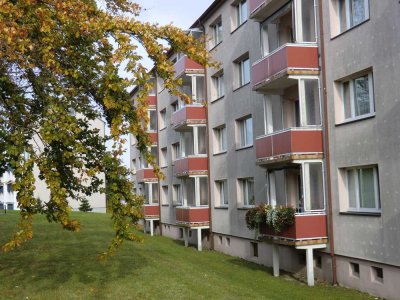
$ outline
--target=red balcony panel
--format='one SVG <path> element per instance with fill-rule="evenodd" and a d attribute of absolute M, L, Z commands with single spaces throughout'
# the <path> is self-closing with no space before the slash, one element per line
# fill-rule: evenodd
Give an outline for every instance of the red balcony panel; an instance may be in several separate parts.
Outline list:
<path fill-rule="evenodd" d="M 179 77 L 186 73 L 200 73 L 204 72 L 204 67 L 192 60 L 186 56 L 185 56 L 180 59 L 174 64 L 175 72 L 175 77 Z"/>
<path fill-rule="evenodd" d="M 173 113 L 171 117 L 171 122 L 173 126 L 178 126 L 182 124 L 202 124 L 206 123 L 207 116 L 206 112 L 206 108 L 203 106 L 186 106 Z"/>
<path fill-rule="evenodd" d="M 209 222 L 209 208 L 207 207 L 177 207 L 176 210 L 176 222 L 183 223 L 189 223 L 187 224 L 193 223 L 205 223 Z"/>
<path fill-rule="evenodd" d="M 136 180 L 139 182 L 151 182 L 156 181 L 158 180 L 153 169 L 138 169 L 136 173 Z"/>
<path fill-rule="evenodd" d="M 144 205 L 143 208 L 143 214 L 145 218 L 155 218 L 160 216 L 160 208 L 158 204 L 154 204 L 156 205 Z"/>
<path fill-rule="evenodd" d="M 265 224 L 262 224 L 260 228 L 260 233 L 264 235 L 273 236 L 294 240 L 319 239 L 328 238 L 327 229 L 327 216 L 322 214 L 320 215 L 295 215 L 295 223 L 291 226 L 277 233 L 272 229 L 268 228 Z"/>
<path fill-rule="evenodd" d="M 208 169 L 208 157 L 187 157 L 175 161 L 174 166 L 174 172 L 175 176 L 185 176 L 193 174 L 203 173 L 207 173 Z"/>
<path fill-rule="evenodd" d="M 156 106 L 157 102 L 157 97 L 155 96 L 148 96 L 147 101 L 149 106 Z"/>
<path fill-rule="evenodd" d="M 275 158 L 280 159 L 283 155 L 308 154 L 322 154 L 323 152 L 322 130 L 288 129 L 283 131 L 262 137 L 258 138 L 256 141 L 256 156 L 258 160 L 263 159 L 268 159 L 272 160 Z"/>
<path fill-rule="evenodd" d="M 252 67 L 252 84 L 254 89 L 267 88 L 269 84 L 282 77 L 292 74 L 312 74 L 319 71 L 318 54 L 318 46 L 314 46 L 297 44 L 286 44 L 257 62 Z M 286 87 L 283 83 L 281 88 Z"/>
<path fill-rule="evenodd" d="M 158 136 L 157 132 L 149 132 L 150 140 L 152 144 L 157 144 L 158 140 Z"/>

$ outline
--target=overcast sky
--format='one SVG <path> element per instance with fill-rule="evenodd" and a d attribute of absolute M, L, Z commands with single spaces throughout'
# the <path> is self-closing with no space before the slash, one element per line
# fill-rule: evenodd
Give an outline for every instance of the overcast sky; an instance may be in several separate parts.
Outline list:
<path fill-rule="evenodd" d="M 142 21 L 157 23 L 163 25 L 172 23 L 174 25 L 183 29 L 188 29 L 211 4 L 215 0 L 136 0 L 135 2 L 142 6 L 142 12 L 139 18 Z M 123 160 L 126 166 L 130 166 L 129 158 L 128 142 L 126 151 L 124 155 Z M 152 65 L 150 61 L 144 60 L 143 64 L 150 69 Z M 143 56 L 146 54 L 142 53 L 140 54 Z"/>

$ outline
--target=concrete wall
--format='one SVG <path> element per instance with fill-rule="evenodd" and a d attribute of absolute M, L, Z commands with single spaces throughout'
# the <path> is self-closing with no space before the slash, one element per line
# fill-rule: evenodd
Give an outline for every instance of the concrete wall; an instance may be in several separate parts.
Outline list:
<path fill-rule="evenodd" d="M 399 137 L 400 121 L 400 92 L 398 85 L 400 58 L 400 6 L 398 1 L 369 1 L 370 16 L 367 21 L 337 36 L 337 16 L 335 10 L 335 1 L 322 1 L 324 22 L 326 57 L 329 133 L 331 158 L 331 168 L 333 207 L 333 220 L 335 240 L 335 252 L 344 258 L 338 259 L 338 279 L 341 284 L 361 289 L 382 297 L 394 298 L 398 297 L 400 290 L 398 285 L 400 273 L 400 254 L 398 250 L 400 246 L 400 204 L 399 199 L 400 141 Z M 345 184 L 340 176 L 340 168 L 377 164 L 379 176 L 379 194 L 381 206 L 380 215 L 369 215 L 343 214 L 347 209 L 347 194 Z M 345 77 L 367 69 L 373 70 L 373 78 L 375 115 L 370 118 L 340 125 L 341 98 L 336 81 Z M 368 260 L 382 265 L 384 277 L 384 284 L 373 284 L 364 269 L 369 265 Z M 354 259 L 360 261 L 360 271 L 363 275 L 358 279 L 349 279 L 348 261 Z"/>

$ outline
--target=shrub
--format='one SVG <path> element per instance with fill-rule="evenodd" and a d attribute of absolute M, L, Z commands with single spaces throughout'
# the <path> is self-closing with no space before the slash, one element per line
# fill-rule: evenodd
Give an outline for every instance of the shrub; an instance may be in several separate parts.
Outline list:
<path fill-rule="evenodd" d="M 246 221 L 247 227 L 251 230 L 259 230 L 259 224 L 265 223 L 268 227 L 272 229 L 277 233 L 281 232 L 285 228 L 293 225 L 295 217 L 295 211 L 292 207 L 288 207 L 282 206 L 273 207 L 270 205 L 262 204 L 248 210 L 246 214 Z"/>

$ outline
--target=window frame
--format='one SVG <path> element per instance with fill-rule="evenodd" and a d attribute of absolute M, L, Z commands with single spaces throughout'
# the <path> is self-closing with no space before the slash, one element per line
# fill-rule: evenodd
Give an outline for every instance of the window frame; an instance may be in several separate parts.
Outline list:
<path fill-rule="evenodd" d="M 382 208 L 381 207 L 380 195 L 379 180 L 379 171 L 377 165 L 369 165 L 365 166 L 361 166 L 346 168 L 343 169 L 345 177 L 345 190 L 346 198 L 347 212 L 373 213 L 380 213 Z M 374 191 L 375 208 L 364 208 L 359 205 L 362 201 L 360 194 L 360 185 L 358 171 L 363 169 L 373 169 Z M 354 174 L 356 198 L 355 200 L 356 204 L 356 207 L 350 207 L 350 202 L 349 179 L 349 172 L 356 171 L 352 174 Z"/>
<path fill-rule="evenodd" d="M 250 147 L 254 145 L 254 138 L 253 121 L 252 114 L 248 116 L 237 120 L 238 126 L 239 141 L 238 145 L 238 149 Z M 252 136 L 250 137 L 250 141 L 249 143 L 249 138 L 247 135 L 247 129 L 248 123 L 247 123 L 250 119 L 251 121 L 251 130 Z"/>
<path fill-rule="evenodd" d="M 147 125 L 147 131 L 150 132 L 157 132 L 157 131 L 157 112 L 155 108 L 153 109 L 148 109 L 147 112 L 149 120 L 148 124 Z M 153 112 L 153 117 L 155 117 L 156 118 L 155 123 L 154 122 L 155 128 L 153 129 L 151 128 L 151 124 L 152 120 L 151 115 Z"/>
<path fill-rule="evenodd" d="M 246 208 L 250 208 L 255 206 L 255 196 L 254 189 L 255 185 L 254 184 L 255 182 L 254 177 L 248 177 L 244 178 L 239 178 L 238 181 L 239 181 L 240 193 L 239 193 L 242 206 Z M 254 204 L 249 203 L 251 202 L 249 198 L 248 200 L 249 190 L 249 181 L 252 181 L 253 189 L 253 200 Z"/>
<path fill-rule="evenodd" d="M 341 110 L 341 123 L 345 123 L 360 120 L 371 117 L 376 115 L 374 93 L 373 73 L 374 72 L 370 71 L 366 73 L 357 74 L 357 76 L 352 76 L 350 79 L 341 81 L 340 86 Z M 355 113 L 355 102 L 356 100 L 355 95 L 356 91 L 354 82 L 359 79 L 367 76 L 368 80 L 368 84 L 369 92 L 368 90 L 369 98 L 369 113 L 363 114 L 356 116 Z M 350 112 L 351 116 L 346 118 L 345 111 L 346 101 L 350 101 Z M 345 91 L 345 87 L 344 87 L 347 82 L 349 85 L 349 100 L 346 99 Z"/>
<path fill-rule="evenodd" d="M 239 69 L 238 74 L 239 72 L 239 78 L 238 83 L 239 81 L 239 87 L 245 86 L 251 82 L 251 69 L 250 58 L 247 56 L 245 57 L 239 61 L 237 63 Z M 247 63 L 248 65 L 248 74 L 246 74 L 246 72 L 245 67 Z"/>
<path fill-rule="evenodd" d="M 339 28 L 338 33 L 339 34 L 343 33 L 361 24 L 370 19 L 370 1 L 368 0 L 363 0 L 364 2 L 364 19 L 360 22 L 356 24 L 351 24 L 354 17 L 351 13 L 352 11 L 352 7 L 351 5 L 354 0 L 337 0 L 337 7 L 336 7 L 338 14 L 338 24 Z M 342 19 L 343 17 L 341 13 L 341 5 L 345 5 L 345 10 L 346 24 L 346 28 L 342 28 Z"/>
<path fill-rule="evenodd" d="M 236 28 L 240 27 L 243 24 L 249 19 L 249 8 L 247 0 L 241 0 L 243 1 L 239 1 L 235 6 L 235 11 L 236 17 L 235 15 L 236 23 Z M 243 16 L 243 12 L 244 6 L 246 12 L 245 19 L 243 19 L 244 15 Z"/>
<path fill-rule="evenodd" d="M 182 193 L 182 185 L 180 184 L 173 184 L 172 187 L 172 197 L 173 205 L 177 206 L 181 206 L 183 202 Z"/>
<path fill-rule="evenodd" d="M 224 77 L 224 73 L 222 72 L 219 73 L 212 76 L 215 94 L 214 100 L 219 99 L 225 96 L 225 88 Z"/>
<path fill-rule="evenodd" d="M 225 125 L 222 125 L 215 128 L 214 129 L 215 138 L 216 142 L 216 148 L 214 148 L 214 154 L 224 153 L 227 152 L 227 130 Z"/>
<path fill-rule="evenodd" d="M 223 40 L 223 26 L 222 21 L 220 16 L 211 26 L 213 32 L 212 37 L 213 44 L 212 42 L 212 48 L 214 48 L 220 44 Z"/>
<path fill-rule="evenodd" d="M 216 180 L 215 183 L 215 187 L 217 192 L 218 202 L 220 207 L 227 207 L 229 206 L 228 187 L 228 183 L 227 179 L 224 179 L 220 180 Z"/>
<path fill-rule="evenodd" d="M 165 108 L 159 111 L 161 112 L 159 112 L 160 118 L 160 130 L 161 130 L 167 127 L 166 114 L 166 108 Z"/>

